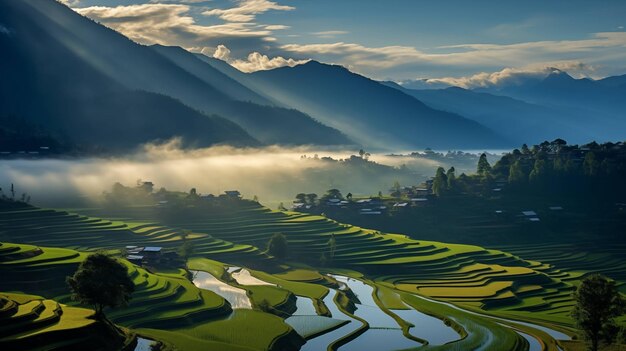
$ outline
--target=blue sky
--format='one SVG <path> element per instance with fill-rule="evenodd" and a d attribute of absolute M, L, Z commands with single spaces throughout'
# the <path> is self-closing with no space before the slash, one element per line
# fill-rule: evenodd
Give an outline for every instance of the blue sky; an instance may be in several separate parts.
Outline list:
<path fill-rule="evenodd" d="M 224 59 L 239 69 L 250 71 L 297 64 L 309 59 L 341 64 L 355 71 L 377 79 L 407 80 L 421 78 L 466 79 L 490 76 L 508 68 L 508 72 L 544 72 L 546 67 L 557 67 L 577 76 L 599 77 L 626 73 L 626 0 L 603 1 L 459 1 L 390 0 L 386 1 L 318 0 L 64 0 L 76 10 L 103 23 L 144 44 L 176 45 Z"/>

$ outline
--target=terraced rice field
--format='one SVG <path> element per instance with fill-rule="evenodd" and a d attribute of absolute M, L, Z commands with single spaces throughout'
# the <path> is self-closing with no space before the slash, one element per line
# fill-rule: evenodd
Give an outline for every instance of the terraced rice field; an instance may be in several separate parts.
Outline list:
<path fill-rule="evenodd" d="M 43 349 L 47 350 L 62 349 L 71 349 L 114 350 L 125 346 L 123 340 L 117 343 L 106 340 L 114 339 L 114 335 L 101 323 L 91 318 L 94 314 L 93 310 L 64 306 L 55 301 L 36 296 L 12 293 L 1 293 L 0 298 L 0 349 L 7 350 Z M 130 346 L 132 339 L 128 339 L 126 346 Z"/>
<path fill-rule="evenodd" d="M 144 269 L 122 260 L 128 267 L 129 274 L 135 284 L 135 290 L 130 305 L 124 308 L 112 311 L 107 315 L 115 322 L 130 327 L 153 327 L 172 324 L 188 324 L 194 321 L 201 321 L 230 312 L 230 306 L 219 296 L 211 292 L 198 289 L 181 274 L 168 276 L 153 274 Z M 67 304 L 73 304 L 69 297 L 64 277 L 72 274 L 77 268 L 79 263 L 86 255 L 70 249 L 61 249 L 2 243 L 0 247 L 0 270 L 5 278 L 0 283 L 0 291 L 25 291 L 34 292 Z"/>
<path fill-rule="evenodd" d="M 307 215 L 299 213 L 272 211 L 252 202 L 242 201 L 236 206 L 208 211 L 191 211 L 184 216 L 169 216 L 161 214 L 153 208 L 135 208 L 131 211 L 101 212 L 113 218 L 151 221 L 162 217 L 162 222 L 172 227 L 182 227 L 220 239 L 263 248 L 273 233 L 280 232 L 287 236 L 291 256 L 312 265 L 319 265 L 319 258 L 324 254 L 328 254 L 328 241 L 334 233 L 337 245 L 333 259 L 328 265 L 353 269 L 414 292 L 468 306 L 494 311 L 504 311 L 509 314 L 516 314 L 521 318 L 530 318 L 570 325 L 569 313 L 573 288 L 571 280 L 561 280 L 564 276 L 550 266 L 534 261 L 527 261 L 511 254 L 498 250 L 489 250 L 477 246 L 448 244 L 413 240 L 403 235 L 385 234 L 375 231 L 339 223 L 324 217 Z"/>
<path fill-rule="evenodd" d="M 555 339 L 536 325 L 514 324 L 513 319 L 548 325 L 570 333 L 572 322 L 568 316 L 576 273 L 562 271 L 536 260 L 528 261 L 509 253 L 472 246 L 413 240 L 403 235 L 389 234 L 343 224 L 318 216 L 272 211 L 253 202 L 242 201 L 232 206 L 212 210 L 190 209 L 183 215 L 164 212 L 168 210 L 144 207 L 110 210 L 84 210 L 84 215 L 29 207 L 0 209 L 0 268 L 15 285 L 0 285 L 0 291 L 30 291 L 70 304 L 63 278 L 72 273 L 87 253 L 100 249 L 117 250 L 127 245 L 178 247 L 184 234 L 196 246 L 195 257 L 188 263 L 191 269 L 203 272 L 207 284 L 191 283 L 180 270 L 156 274 L 127 263 L 130 273 L 138 288 L 129 306 L 109 313 L 116 323 L 137 329 L 144 335 L 185 349 L 201 347 L 230 350 L 273 349 L 322 349 L 353 350 L 379 340 L 398 340 L 388 349 L 407 348 L 462 350 L 479 348 L 497 350 L 504 344 L 511 350 L 523 350 L 540 345 L 546 350 L 557 350 Z M 278 262 L 260 250 L 275 232 L 284 233 L 288 240 L 290 256 L 287 262 Z M 245 291 L 249 306 L 237 305 L 228 288 Z M 328 242 L 333 234 L 338 245 L 331 258 Z M 268 303 L 274 314 L 257 310 L 262 303 Z M 320 267 L 322 253 L 330 258 Z M 434 300 L 450 302 L 462 310 Z M 494 320 L 483 313 L 505 319 Z M 7 244 L 11 239 L 24 244 Z M 339 274 L 336 279 L 324 273 Z M 45 244 L 64 248 L 46 248 Z M 436 299 L 426 301 L 420 295 Z M 237 271 L 233 266 L 248 267 Z"/>

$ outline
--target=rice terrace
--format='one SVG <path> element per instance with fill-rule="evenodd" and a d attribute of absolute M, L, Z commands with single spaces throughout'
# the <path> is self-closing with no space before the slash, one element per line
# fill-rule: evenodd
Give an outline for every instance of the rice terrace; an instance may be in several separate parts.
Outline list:
<path fill-rule="evenodd" d="M 469 1 L 140 0 L 0 0 L 0 351 L 583 351 L 626 351 L 626 38 L 623 1 Z"/>

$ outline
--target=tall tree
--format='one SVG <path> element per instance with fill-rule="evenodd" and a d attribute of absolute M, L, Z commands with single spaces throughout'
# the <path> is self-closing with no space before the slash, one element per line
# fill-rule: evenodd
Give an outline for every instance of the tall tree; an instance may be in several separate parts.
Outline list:
<path fill-rule="evenodd" d="M 482 155 L 481 153 L 477 166 L 477 174 L 484 177 L 488 175 L 488 174 L 491 170 L 491 166 L 488 161 L 485 153 L 483 153 Z"/>
<path fill-rule="evenodd" d="M 135 287 L 132 279 L 128 276 L 127 267 L 115 259 L 102 253 L 97 253 L 89 256 L 79 265 L 78 269 L 73 276 L 67 278 L 66 280 L 72 292 L 72 298 L 83 304 L 92 306 L 96 312 L 96 318 L 106 320 L 103 310 L 106 307 L 114 308 L 120 306 L 125 305 L 129 302 Z"/>
<path fill-rule="evenodd" d="M 614 282 L 600 275 L 596 274 L 588 277 L 584 279 L 573 296 L 576 303 L 572 315 L 583 332 L 590 345 L 590 351 L 597 351 L 601 340 L 612 342 L 617 334 L 618 330 L 613 319 L 619 316 L 625 311 L 625 302 L 621 296 Z"/>
<path fill-rule="evenodd" d="M 445 171 L 443 167 L 439 167 L 436 172 L 435 179 L 434 177 L 433 184 L 433 193 L 438 196 L 442 196 L 447 188 L 447 177 Z"/>
<path fill-rule="evenodd" d="M 447 189 L 452 191 L 453 190 L 454 190 L 456 186 L 456 182 L 455 169 L 454 167 L 450 167 L 447 172 L 446 174 L 447 182 Z"/>

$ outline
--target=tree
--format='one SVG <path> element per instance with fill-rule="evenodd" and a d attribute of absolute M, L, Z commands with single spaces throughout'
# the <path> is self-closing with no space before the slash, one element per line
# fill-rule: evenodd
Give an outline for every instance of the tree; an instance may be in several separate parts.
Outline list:
<path fill-rule="evenodd" d="M 359 156 L 363 159 L 367 160 L 371 155 L 370 153 L 366 152 L 362 149 L 360 149 L 359 152 Z"/>
<path fill-rule="evenodd" d="M 337 245 L 336 242 L 335 233 L 331 234 L 331 237 L 328 242 L 329 254 L 328 258 L 331 260 L 334 258 Z"/>
<path fill-rule="evenodd" d="M 525 183 L 526 179 L 526 177 L 519 160 L 517 160 L 510 166 L 509 173 L 508 182 L 512 184 L 520 184 Z"/>
<path fill-rule="evenodd" d="M 609 280 L 601 275 L 595 274 L 584 279 L 573 296 L 576 303 L 572 315 L 584 333 L 585 337 L 590 343 L 590 350 L 597 351 L 600 341 L 604 340 L 609 343 L 613 341 L 618 331 L 618 329 L 615 324 L 614 318 L 620 316 L 625 310 L 625 302 L 621 296 L 614 282 Z"/>
<path fill-rule="evenodd" d="M 330 199 L 343 199 L 343 197 L 339 189 L 329 189 L 325 195 L 325 198 Z"/>
<path fill-rule="evenodd" d="M 481 153 L 477 166 L 477 174 L 484 177 L 488 175 L 491 170 L 491 166 L 488 161 L 485 153 L 483 153 L 482 155 Z"/>
<path fill-rule="evenodd" d="M 456 186 L 456 182 L 455 169 L 454 167 L 450 167 L 447 172 L 446 174 L 447 180 L 447 189 L 450 190 L 454 190 Z"/>
<path fill-rule="evenodd" d="M 318 197 L 318 195 L 314 193 L 311 193 L 306 195 L 307 203 L 311 205 L 315 205 Z"/>
<path fill-rule="evenodd" d="M 392 191 L 391 195 L 394 197 L 400 197 L 401 195 L 401 187 L 400 183 L 396 180 L 393 185 L 392 187 Z"/>
<path fill-rule="evenodd" d="M 126 305 L 130 299 L 135 287 L 133 282 L 128 275 L 126 266 L 115 259 L 102 253 L 96 253 L 87 257 L 79 266 L 74 275 L 66 279 L 72 293 L 72 298 L 83 304 L 92 306 L 96 312 L 96 318 L 106 320 L 103 310 L 106 307 L 114 308 L 120 306 Z"/>
<path fill-rule="evenodd" d="M 268 243 L 268 248 L 267 250 L 269 254 L 279 259 L 283 259 L 287 257 L 288 249 L 288 242 L 286 236 L 281 233 L 275 233 L 270 239 Z"/>
<path fill-rule="evenodd" d="M 181 234 L 181 238 L 183 242 L 181 246 L 178 250 L 178 255 L 183 259 L 185 263 L 185 267 L 187 267 L 187 263 L 189 258 L 193 255 L 194 251 L 194 244 L 188 240 L 191 233 L 191 231 L 187 230 L 183 230 Z"/>
<path fill-rule="evenodd" d="M 443 167 L 439 167 L 436 172 L 436 174 L 433 183 L 433 193 L 438 196 L 442 196 L 447 188 L 447 183 L 448 185 L 447 178 L 444 168 Z"/>
<path fill-rule="evenodd" d="M 547 177 L 548 173 L 548 166 L 546 160 L 541 158 L 537 158 L 535 161 L 534 166 L 532 170 L 529 175 L 529 180 L 532 182 L 539 182 L 546 177 Z"/>
<path fill-rule="evenodd" d="M 350 192 L 346 195 L 346 199 L 349 201 L 352 201 L 353 194 Z"/>
<path fill-rule="evenodd" d="M 307 195 L 303 193 L 300 193 L 295 196 L 295 197 L 298 202 L 302 203 L 306 203 Z"/>
<path fill-rule="evenodd" d="M 197 189 L 195 188 L 191 188 L 187 197 L 187 198 L 192 200 L 199 199 L 199 194 L 198 196 Z"/>

